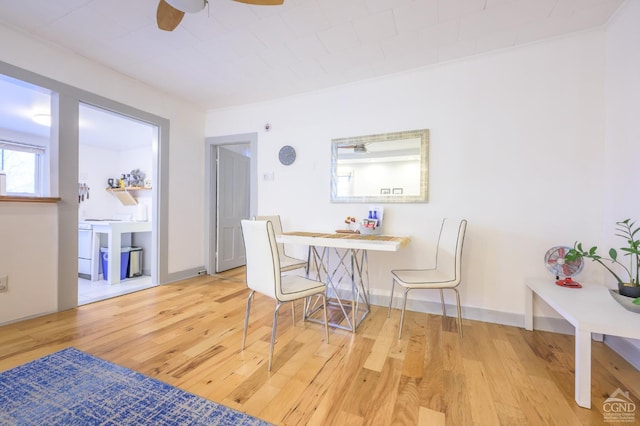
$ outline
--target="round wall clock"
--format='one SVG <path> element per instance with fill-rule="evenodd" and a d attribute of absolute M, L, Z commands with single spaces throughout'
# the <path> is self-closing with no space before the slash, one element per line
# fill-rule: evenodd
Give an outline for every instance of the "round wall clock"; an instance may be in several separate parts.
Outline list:
<path fill-rule="evenodd" d="M 295 150 L 292 146 L 286 145 L 280 149 L 279 154 L 279 161 L 284 165 L 290 165 L 294 162 L 296 158 L 296 154 Z"/>

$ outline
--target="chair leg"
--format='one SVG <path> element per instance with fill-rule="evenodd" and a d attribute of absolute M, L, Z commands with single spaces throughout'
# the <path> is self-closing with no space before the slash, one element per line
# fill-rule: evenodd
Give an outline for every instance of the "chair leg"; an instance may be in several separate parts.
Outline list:
<path fill-rule="evenodd" d="M 244 350 L 248 325 L 248 321 L 250 312 L 251 304 L 255 291 L 251 290 L 247 300 L 247 305 L 245 318 L 241 350 Z"/>
<path fill-rule="evenodd" d="M 305 277 L 308 278 L 309 278 L 310 266 L 311 250 L 311 246 L 308 247 L 307 261 L 305 267 Z"/>
<path fill-rule="evenodd" d="M 277 324 L 277 319 L 279 310 L 282 304 L 279 302 L 277 302 L 274 312 L 272 332 L 270 344 L 270 347 L 268 363 L 268 371 L 271 371 L 272 359 L 273 355 L 273 351 L 275 339 Z"/>
<path fill-rule="evenodd" d="M 322 294 L 323 304 L 324 313 L 325 331 L 326 343 L 330 342 L 329 341 L 328 324 L 327 305 L 326 295 L 324 293 Z"/>
<path fill-rule="evenodd" d="M 304 323 L 307 319 L 308 307 L 310 303 L 310 297 L 307 297 L 303 299 L 303 312 L 302 319 Z"/>
<path fill-rule="evenodd" d="M 309 314 L 317 305 L 318 301 L 320 298 L 320 294 L 318 294 L 313 296 L 309 296 L 303 299 L 303 313 L 302 318 L 304 323 L 309 317 L 310 319 L 310 314 Z"/>
<path fill-rule="evenodd" d="M 398 333 L 398 339 L 400 339 L 402 334 L 403 323 L 406 305 L 407 296 L 408 292 L 411 289 L 407 288 L 406 288 L 404 292 L 403 299 L 399 328 Z"/>
<path fill-rule="evenodd" d="M 441 301 L 442 307 L 443 317 L 446 317 L 446 309 L 443 292 L 443 289 L 439 289 L 440 291 Z"/>
<path fill-rule="evenodd" d="M 292 316 L 292 322 L 294 328 L 295 326 L 295 301 L 293 301 L 291 302 Z"/>
<path fill-rule="evenodd" d="M 389 318 L 390 316 L 390 311 L 392 306 L 394 289 L 395 285 L 395 279 L 392 279 L 392 287 L 391 291 L 390 300 L 389 304 L 387 317 Z"/>
<path fill-rule="evenodd" d="M 458 313 L 458 329 L 460 337 L 462 337 L 462 324 L 461 307 L 459 293 L 457 289 L 453 288 L 456 294 L 457 307 Z"/>

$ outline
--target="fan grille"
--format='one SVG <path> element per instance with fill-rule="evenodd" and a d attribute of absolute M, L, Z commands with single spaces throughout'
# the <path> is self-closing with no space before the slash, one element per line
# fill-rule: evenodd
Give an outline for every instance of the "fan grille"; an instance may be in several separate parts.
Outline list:
<path fill-rule="evenodd" d="M 565 277 L 570 277 L 579 273 L 583 267 L 583 259 L 578 259 L 570 261 L 565 259 L 566 254 L 572 248 L 565 246 L 556 246 L 548 250 L 545 255 L 544 258 L 545 265 L 548 270 L 558 277 L 562 276 Z"/>

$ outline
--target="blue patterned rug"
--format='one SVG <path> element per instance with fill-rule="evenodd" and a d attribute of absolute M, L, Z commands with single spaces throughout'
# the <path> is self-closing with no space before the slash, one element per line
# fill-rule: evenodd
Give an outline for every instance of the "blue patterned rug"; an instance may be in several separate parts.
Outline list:
<path fill-rule="evenodd" d="M 190 425 L 269 425 L 267 423 L 219 404 L 212 402 L 131 370 L 92 356 L 74 348 L 67 348 L 0 374 L 0 425 Z"/>

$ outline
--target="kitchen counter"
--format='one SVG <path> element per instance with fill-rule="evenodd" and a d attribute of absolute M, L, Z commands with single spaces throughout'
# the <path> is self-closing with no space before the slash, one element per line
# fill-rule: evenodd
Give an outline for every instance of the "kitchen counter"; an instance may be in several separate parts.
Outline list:
<path fill-rule="evenodd" d="M 79 224 L 91 225 L 94 236 L 94 250 L 99 251 L 99 234 L 107 234 L 108 238 L 108 278 L 107 282 L 110 284 L 117 284 L 121 282 L 120 275 L 120 254 L 122 242 L 122 234 L 133 233 L 152 232 L 152 223 L 147 221 L 145 222 L 102 219 L 98 220 L 86 220 L 80 220 Z M 98 256 L 92 268 L 92 276 L 98 272 L 100 256 Z"/>

